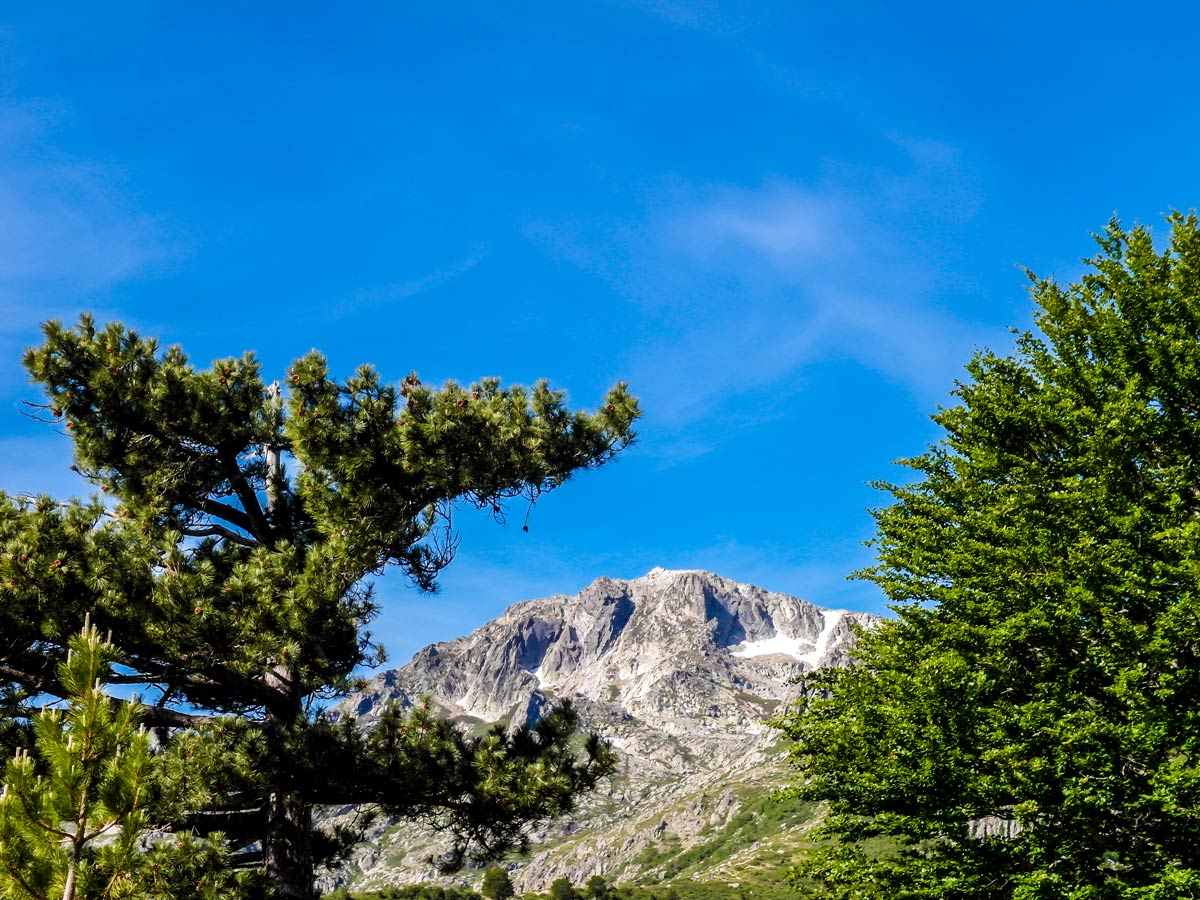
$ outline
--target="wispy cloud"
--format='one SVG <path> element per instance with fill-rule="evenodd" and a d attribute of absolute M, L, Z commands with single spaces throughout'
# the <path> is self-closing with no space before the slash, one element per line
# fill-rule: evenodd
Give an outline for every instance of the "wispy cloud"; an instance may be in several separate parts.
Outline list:
<path fill-rule="evenodd" d="M 665 20 L 675 25 L 691 28 L 702 28 L 708 26 L 716 16 L 717 11 L 716 4 L 707 0 L 622 0 L 623 5 L 629 6 Z"/>
<path fill-rule="evenodd" d="M 123 279 L 161 258 L 155 223 L 150 218 L 125 208 L 106 186 L 102 174 L 86 165 L 57 162 L 46 165 L 11 164 L 0 166 L 0 286 L 9 298 L 22 288 L 34 285 L 59 285 L 84 293 Z"/>
<path fill-rule="evenodd" d="M 55 145 L 54 136 L 61 112 L 45 105 L 0 106 L 0 360 L 0 397 L 17 402 L 16 396 L 24 393 L 24 374 L 17 362 L 24 347 L 37 341 L 39 323 L 51 318 L 73 319 L 82 308 L 105 314 L 116 285 L 151 273 L 187 255 L 187 245 L 160 219 L 140 209 L 126 189 L 124 173 L 111 165 L 66 154 Z"/>
<path fill-rule="evenodd" d="M 836 552 L 831 560 L 816 560 L 799 555 L 795 546 L 782 543 L 749 546 L 733 539 L 726 539 L 694 550 L 663 566 L 670 567 L 707 569 L 732 579 L 774 591 L 791 594 L 822 606 L 886 613 L 886 599 L 878 588 L 868 582 L 848 578 L 847 572 L 856 566 L 865 567 L 873 561 L 869 549 L 857 546 Z"/>
<path fill-rule="evenodd" d="M 491 247 L 485 244 L 474 247 L 466 257 L 453 265 L 435 270 L 413 278 L 362 291 L 337 305 L 333 313 L 338 318 L 365 309 L 408 298 L 431 291 L 469 272 L 487 257 Z"/>
<path fill-rule="evenodd" d="M 719 0 L 614 0 L 620 6 L 633 9 L 645 15 L 662 21 L 676 28 L 718 38 L 734 38 L 764 18 L 772 16 L 772 4 L 738 4 L 724 3 Z"/>
<path fill-rule="evenodd" d="M 59 113 L 50 107 L 32 106 L 0 108 L 0 332 L 25 331 L 31 319 L 40 319 L 65 308 L 74 309 L 122 281 L 179 256 L 185 248 L 159 220 L 139 209 L 122 188 L 123 174 L 109 165 L 68 155 L 54 146 L 52 135 Z"/>
<path fill-rule="evenodd" d="M 71 440 L 65 435 L 44 433 L 37 436 L 17 436 L 0 439 L 0 460 L 2 464 L 0 479 L 0 489 L 11 495 L 35 496 L 45 494 L 60 498 L 75 496 L 90 497 L 94 489 L 70 468 L 73 461 Z"/>
<path fill-rule="evenodd" d="M 397 571 L 390 572 L 376 583 L 377 595 L 382 607 L 381 615 L 372 627 L 376 638 L 387 650 L 391 664 L 403 664 L 417 650 L 429 643 L 448 640 L 465 633 L 463 622 L 479 624 L 498 616 L 508 606 L 519 601 L 579 590 L 606 568 L 592 560 L 572 559 L 569 554 L 530 554 L 518 551 L 514 554 L 502 554 L 502 558 L 489 558 L 466 552 L 440 576 L 440 591 L 435 598 L 421 594 Z"/>
<path fill-rule="evenodd" d="M 668 248 L 727 269 L 764 261 L 777 271 L 796 273 L 816 268 L 842 258 L 855 249 L 846 204 L 842 198 L 821 193 L 782 179 L 777 179 L 757 189 L 718 188 L 666 214 L 657 227 Z"/>
<path fill-rule="evenodd" d="M 113 167 L 62 152 L 53 141 L 62 112 L 47 105 L 0 106 L 0 360 L 0 405 L 9 407 L 8 435 L 0 443 L 0 488 L 11 493 L 89 494 L 89 487 L 70 471 L 71 443 L 65 436 L 45 434 L 17 436 L 22 399 L 32 395 L 18 361 L 23 347 L 36 341 L 39 323 L 49 318 L 72 318 L 82 307 L 104 312 L 113 288 L 181 257 L 187 249 L 163 222 L 139 209 L 124 187 L 124 173 Z"/>
<path fill-rule="evenodd" d="M 830 163 L 819 176 L 806 179 L 777 175 L 752 186 L 724 184 L 673 184 L 648 203 L 644 219 L 590 230 L 568 223 L 539 223 L 527 233 L 553 254 L 594 271 L 656 323 L 651 335 L 629 355 L 630 380 L 653 387 L 645 407 L 678 437 L 672 444 L 688 457 L 704 450 L 692 427 L 719 406 L 727 410 L 754 393 L 765 395 L 794 392 L 811 363 L 848 359 L 902 386 L 929 404 L 942 401 L 978 339 L 980 326 L 945 312 L 941 299 L 965 287 L 951 254 L 925 236 L 966 226 L 982 204 L 979 188 L 953 148 L 935 141 L 895 137 L 893 165 L 868 167 Z M 757 416 L 770 415 L 770 402 L 757 405 Z"/>

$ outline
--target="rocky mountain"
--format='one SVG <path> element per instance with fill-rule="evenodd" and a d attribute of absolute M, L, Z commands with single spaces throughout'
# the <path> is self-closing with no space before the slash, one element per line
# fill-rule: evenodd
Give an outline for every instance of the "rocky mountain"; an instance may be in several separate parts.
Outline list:
<path fill-rule="evenodd" d="M 805 825 L 804 811 L 775 809 L 764 798 L 786 778 L 783 741 L 763 721 L 795 695 L 794 677 L 814 668 L 846 664 L 857 626 L 872 627 L 876 616 L 824 609 L 797 598 L 728 580 L 707 572 L 655 570 L 634 580 L 599 579 L 574 596 L 557 596 L 520 602 L 469 635 L 422 649 L 405 667 L 382 674 L 340 707 L 368 726 L 390 700 L 410 705 L 429 695 L 447 716 L 469 727 L 497 721 L 533 723 L 549 703 L 570 697 L 587 728 L 609 739 L 621 759 L 620 771 L 570 818 L 535 836 L 535 852 L 511 866 L 517 890 L 540 890 L 561 875 L 581 884 L 594 873 L 615 880 L 685 876 L 729 879 L 749 861 Z M 388 823 L 361 850 L 345 877 L 359 890 L 435 878 L 428 860 L 438 839 L 405 823 Z"/>

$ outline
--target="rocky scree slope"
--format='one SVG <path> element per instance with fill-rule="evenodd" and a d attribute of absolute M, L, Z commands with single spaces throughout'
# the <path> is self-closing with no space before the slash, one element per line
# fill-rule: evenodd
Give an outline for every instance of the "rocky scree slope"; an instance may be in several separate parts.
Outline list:
<path fill-rule="evenodd" d="M 763 720 L 795 696 L 794 677 L 815 668 L 847 663 L 856 625 L 871 627 L 877 616 L 821 608 L 797 598 L 724 579 L 708 572 L 655 570 L 634 580 L 598 579 L 575 596 L 555 596 L 518 603 L 468 636 L 423 648 L 405 667 L 382 674 L 338 707 L 367 727 L 393 699 L 408 707 L 429 695 L 446 716 L 470 728 L 497 721 L 535 723 L 541 712 L 558 699 L 571 698 L 585 727 L 609 740 L 620 758 L 618 774 L 582 803 L 574 815 L 534 836 L 534 853 L 510 865 L 517 890 L 540 890 L 563 875 L 579 885 L 595 874 L 623 881 L 677 876 L 729 878 L 753 831 L 749 807 L 786 779 L 782 740 Z M 384 823 L 338 880 L 360 889 L 437 879 L 428 859 L 437 852 L 437 837 L 410 824 Z M 804 826 L 802 815 L 784 829 Z"/>

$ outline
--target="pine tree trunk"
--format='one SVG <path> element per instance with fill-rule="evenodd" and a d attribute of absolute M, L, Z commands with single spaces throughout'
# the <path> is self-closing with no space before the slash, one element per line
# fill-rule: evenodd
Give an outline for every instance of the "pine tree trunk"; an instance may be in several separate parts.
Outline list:
<path fill-rule="evenodd" d="M 313 861 L 311 839 L 311 823 L 312 813 L 310 804 L 297 795 L 280 791 L 270 794 L 268 809 L 268 823 L 264 849 L 265 872 L 278 900 L 313 900 Z"/>
<path fill-rule="evenodd" d="M 311 838 L 312 816 L 311 804 L 296 791 L 294 786 L 287 784 L 288 774 L 279 774 L 268 799 L 267 824 L 263 850 L 265 873 L 276 900 L 314 900 L 314 863 Z M 265 680 L 268 685 L 288 698 L 293 707 L 290 716 L 268 711 L 266 719 L 268 744 L 277 743 L 275 751 L 285 758 L 289 742 L 286 736 L 302 717 L 300 702 L 295 687 L 294 673 L 288 666 L 276 665 L 269 669 Z"/>
<path fill-rule="evenodd" d="M 85 777 L 79 800 L 74 836 L 72 842 L 72 850 L 65 879 L 62 900 L 75 900 L 77 873 L 82 860 L 88 821 L 90 780 Z"/>

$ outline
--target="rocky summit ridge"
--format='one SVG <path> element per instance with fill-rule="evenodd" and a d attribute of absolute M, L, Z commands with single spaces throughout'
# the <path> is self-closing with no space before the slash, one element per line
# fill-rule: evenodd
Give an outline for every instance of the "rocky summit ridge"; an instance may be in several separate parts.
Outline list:
<path fill-rule="evenodd" d="M 621 758 L 617 776 L 582 803 L 576 814 L 534 836 L 534 853 L 510 865 L 518 890 L 540 890 L 561 875 L 579 884 L 595 873 L 617 881 L 680 875 L 727 878 L 740 850 L 729 829 L 747 824 L 746 803 L 765 795 L 785 778 L 780 737 L 764 720 L 796 695 L 795 677 L 816 668 L 846 664 L 853 646 L 856 626 L 873 627 L 875 615 L 822 608 L 795 597 L 728 580 L 705 571 L 656 569 L 632 580 L 599 578 L 574 596 L 559 595 L 520 602 L 467 636 L 423 648 L 404 667 L 384 673 L 339 706 L 368 727 L 391 700 L 409 707 L 428 695 L 446 716 L 469 727 L 497 721 L 533 723 L 555 700 L 571 698 L 585 727 L 606 737 Z M 387 822 L 363 848 L 343 877 L 360 889 L 434 879 L 428 858 L 437 851 L 437 837 L 408 824 Z"/>

